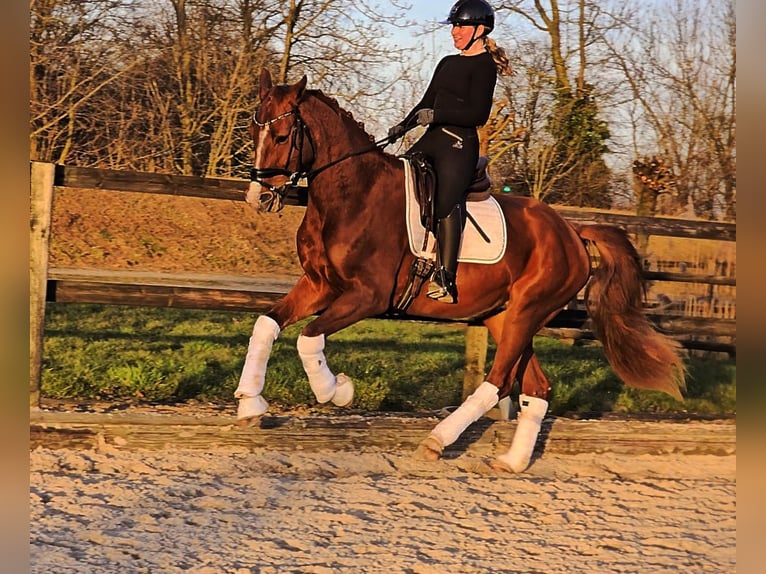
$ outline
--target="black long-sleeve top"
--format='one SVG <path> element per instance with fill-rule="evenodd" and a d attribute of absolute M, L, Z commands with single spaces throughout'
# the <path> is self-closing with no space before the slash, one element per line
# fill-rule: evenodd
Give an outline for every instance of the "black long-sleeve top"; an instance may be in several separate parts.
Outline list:
<path fill-rule="evenodd" d="M 428 108 L 434 109 L 434 124 L 451 125 L 465 127 L 478 127 L 484 125 L 488 119 L 491 111 L 494 90 L 497 78 L 497 68 L 491 55 L 486 51 L 474 56 L 449 55 L 443 58 L 437 65 L 429 85 L 421 100 L 410 112 L 402 123 L 409 126 L 418 110 Z"/>

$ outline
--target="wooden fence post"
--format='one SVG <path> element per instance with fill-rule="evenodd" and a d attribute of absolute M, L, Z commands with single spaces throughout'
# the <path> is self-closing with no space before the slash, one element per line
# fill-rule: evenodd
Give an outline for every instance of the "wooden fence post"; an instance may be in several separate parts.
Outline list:
<path fill-rule="evenodd" d="M 466 331 L 466 348 L 465 355 L 466 361 L 463 381 L 462 402 L 485 380 L 486 359 L 488 348 L 488 329 L 482 325 L 473 325 L 469 324 Z M 513 406 L 509 396 L 499 401 L 497 407 L 500 420 L 509 420 Z"/>
<path fill-rule="evenodd" d="M 48 266 L 48 255 L 55 170 L 55 164 L 36 162 L 32 161 L 31 165 L 30 194 L 30 407 L 40 407 L 40 389 L 46 295 Z"/>
<path fill-rule="evenodd" d="M 466 344 L 465 357 L 466 361 L 463 382 L 462 400 L 464 401 L 484 380 L 486 359 L 488 343 L 488 329 L 482 325 L 474 325 L 468 324 L 466 331 Z"/>

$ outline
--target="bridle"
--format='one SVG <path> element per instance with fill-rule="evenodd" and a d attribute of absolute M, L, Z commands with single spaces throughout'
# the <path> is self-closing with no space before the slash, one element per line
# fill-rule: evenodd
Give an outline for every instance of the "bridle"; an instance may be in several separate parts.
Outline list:
<path fill-rule="evenodd" d="M 250 181 L 258 184 L 269 191 L 261 193 L 259 200 L 259 209 L 267 211 L 281 211 L 284 198 L 290 189 L 299 188 L 307 188 L 309 184 L 309 172 L 304 164 L 304 144 L 307 140 L 311 149 L 311 161 L 313 162 L 315 151 L 315 142 L 311 132 L 300 114 L 298 106 L 292 109 L 264 122 L 260 122 L 257 118 L 260 107 L 253 113 L 252 120 L 254 124 L 261 128 L 267 127 L 294 114 L 296 120 L 290 132 L 291 140 L 284 168 L 258 168 L 254 166 L 251 170 Z M 287 181 L 280 186 L 276 186 L 264 180 L 280 175 L 287 176 Z M 297 155 L 297 168 L 294 172 L 289 168 L 294 151 Z"/>
<path fill-rule="evenodd" d="M 290 133 L 290 148 L 283 168 L 275 167 L 259 168 L 254 166 L 251 170 L 250 181 L 258 184 L 268 191 L 260 193 L 259 202 L 259 210 L 270 212 L 279 211 L 284 207 L 284 199 L 290 190 L 295 190 L 309 187 L 314 177 L 323 171 L 350 158 L 367 153 L 376 149 L 381 149 L 389 143 L 389 137 L 384 138 L 373 143 L 369 146 L 347 154 L 315 169 L 311 169 L 315 157 L 316 149 L 315 140 L 310 129 L 300 114 L 300 102 L 292 109 L 266 121 L 259 121 L 257 118 L 260 106 L 254 112 L 252 118 L 253 123 L 260 128 L 267 127 L 287 117 L 295 116 L 295 121 Z M 286 181 L 278 187 L 264 180 L 280 175 L 288 177 Z M 304 165 L 304 146 L 307 141 L 310 147 L 311 157 L 308 165 Z M 294 172 L 289 168 L 294 151 L 297 156 L 297 168 Z"/>

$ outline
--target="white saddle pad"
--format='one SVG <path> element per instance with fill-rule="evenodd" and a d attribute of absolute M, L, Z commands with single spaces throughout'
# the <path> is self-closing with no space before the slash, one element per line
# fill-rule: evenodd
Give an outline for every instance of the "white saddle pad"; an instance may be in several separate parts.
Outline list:
<path fill-rule="evenodd" d="M 491 195 L 487 200 L 466 203 L 468 211 L 489 238 L 489 243 L 484 239 L 471 221 L 467 221 L 462 236 L 458 257 L 459 262 L 487 264 L 497 263 L 504 255 L 507 243 L 507 229 L 500 205 Z M 435 260 L 435 237 L 423 227 L 420 221 L 419 207 L 414 190 L 414 177 L 410 161 L 405 158 L 400 158 L 404 163 L 407 217 L 407 226 L 410 249 L 415 256 Z M 422 249 L 427 232 L 428 240 L 425 249 Z"/>

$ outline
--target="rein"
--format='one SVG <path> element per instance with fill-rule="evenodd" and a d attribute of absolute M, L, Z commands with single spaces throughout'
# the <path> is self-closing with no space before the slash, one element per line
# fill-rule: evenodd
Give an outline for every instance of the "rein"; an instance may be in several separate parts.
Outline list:
<path fill-rule="evenodd" d="M 312 149 L 312 157 L 316 150 L 315 141 L 308 126 L 303 119 L 298 105 L 289 111 L 263 122 L 257 120 L 258 109 L 253 115 L 252 120 L 258 127 L 266 127 L 284 118 L 295 115 L 296 119 L 295 125 L 291 131 L 292 135 L 291 145 L 284 168 L 251 168 L 250 181 L 256 183 L 267 189 L 268 193 L 262 193 L 259 199 L 260 209 L 270 212 L 283 209 L 285 197 L 291 189 L 308 188 L 312 180 L 320 173 L 346 160 L 384 147 L 390 142 L 388 137 L 383 138 L 359 150 L 353 151 L 314 169 L 305 169 L 302 164 L 304 140 L 304 132 Z M 287 176 L 288 180 L 279 186 L 275 186 L 263 179 L 279 175 Z M 288 168 L 293 151 L 297 152 L 298 162 L 298 171 L 293 171 Z"/>

